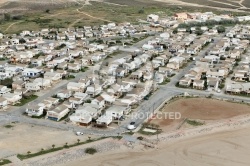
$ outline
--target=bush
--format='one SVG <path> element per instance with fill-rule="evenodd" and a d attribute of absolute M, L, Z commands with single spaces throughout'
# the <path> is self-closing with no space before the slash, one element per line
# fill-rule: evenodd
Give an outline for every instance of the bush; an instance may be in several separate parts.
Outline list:
<path fill-rule="evenodd" d="M 225 28 L 224 26 L 218 26 L 217 29 L 218 33 L 224 33 L 226 29 Z"/>
<path fill-rule="evenodd" d="M 196 121 L 197 120 L 187 120 L 186 122 L 191 125 L 195 126 L 199 126 L 204 124 L 204 123 Z"/>
<path fill-rule="evenodd" d="M 144 14 L 145 10 L 144 12 L 144 9 L 141 9 L 137 12 L 140 14 Z"/>
<path fill-rule="evenodd" d="M 1 159 L 0 161 L 0 165 L 4 165 L 12 163 L 11 162 L 11 161 L 7 159 Z"/>
<path fill-rule="evenodd" d="M 85 153 L 92 154 L 98 153 L 96 152 L 98 151 L 94 148 L 87 148 L 86 150 L 85 148 Z"/>

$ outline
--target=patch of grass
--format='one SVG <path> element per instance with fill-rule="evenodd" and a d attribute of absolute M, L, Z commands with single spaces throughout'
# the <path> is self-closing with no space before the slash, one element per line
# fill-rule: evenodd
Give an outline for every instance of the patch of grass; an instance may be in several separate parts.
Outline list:
<path fill-rule="evenodd" d="M 12 163 L 10 160 L 6 159 L 1 159 L 0 161 L 0 165 L 4 165 Z"/>
<path fill-rule="evenodd" d="M 22 160 L 34 157 L 45 154 L 61 150 L 65 147 L 56 147 L 58 148 L 53 148 L 45 150 L 42 150 L 38 152 L 34 153 L 30 153 L 30 152 L 26 154 L 17 154 L 17 159 L 18 157 L 21 161 Z"/>
<path fill-rule="evenodd" d="M 31 95 L 31 96 L 24 97 L 20 100 L 21 101 L 13 106 L 21 106 L 25 105 L 25 104 L 30 102 L 36 99 L 37 98 L 39 97 L 35 95 Z"/>
<path fill-rule="evenodd" d="M 91 154 L 92 155 L 98 152 L 97 151 L 95 148 L 86 148 L 85 151 L 85 153 Z"/>
<path fill-rule="evenodd" d="M 15 126 L 11 125 L 6 125 L 3 127 L 8 128 L 13 128 Z"/>
<path fill-rule="evenodd" d="M 203 123 L 195 120 L 191 120 L 187 119 L 186 122 L 187 123 L 190 125 L 195 126 L 200 126 L 205 124 Z"/>
<path fill-rule="evenodd" d="M 159 85 L 164 85 L 170 82 L 172 80 L 170 78 L 166 78 L 162 83 L 159 83 Z"/>
<path fill-rule="evenodd" d="M 66 77 L 67 80 L 74 79 L 76 77 L 73 75 L 68 75 L 70 76 Z"/>
<path fill-rule="evenodd" d="M 88 69 L 88 67 L 83 67 L 83 69 L 82 67 L 80 71 L 83 72 L 87 71 Z"/>

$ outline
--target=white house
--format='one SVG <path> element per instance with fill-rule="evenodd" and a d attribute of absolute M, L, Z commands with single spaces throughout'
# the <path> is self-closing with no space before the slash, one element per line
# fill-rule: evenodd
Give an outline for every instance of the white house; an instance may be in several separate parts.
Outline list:
<path fill-rule="evenodd" d="M 22 75 L 25 76 L 33 78 L 39 77 L 41 73 L 41 70 L 33 68 L 27 68 L 22 71 Z"/>
<path fill-rule="evenodd" d="M 72 91 L 68 90 L 63 90 L 61 91 L 56 94 L 58 98 L 65 99 L 67 99 L 71 97 L 72 95 Z"/>
<path fill-rule="evenodd" d="M 40 83 L 34 82 L 29 82 L 25 84 L 25 88 L 31 91 L 39 91 L 41 88 Z"/>
<path fill-rule="evenodd" d="M 60 105 L 58 106 L 54 109 L 50 111 L 47 111 L 47 115 L 46 116 L 48 119 L 58 121 L 69 113 L 70 110 L 69 110 L 67 106 L 63 105 Z"/>
<path fill-rule="evenodd" d="M 84 83 L 70 82 L 67 84 L 67 90 L 77 92 L 83 92 L 85 88 L 85 84 Z"/>
<path fill-rule="evenodd" d="M 27 116 L 39 116 L 43 115 L 44 107 L 45 106 L 33 105 L 30 106 L 28 105 L 25 112 L 29 115 Z"/>
<path fill-rule="evenodd" d="M 112 121 L 112 116 L 106 116 L 104 115 L 100 117 L 96 120 L 96 124 L 102 126 L 108 126 Z"/>
<path fill-rule="evenodd" d="M 7 94 L 5 93 L 10 93 L 11 89 L 9 88 L 7 88 L 7 86 L 0 85 L 0 95 Z"/>
<path fill-rule="evenodd" d="M 6 99 L 8 102 L 8 104 L 13 105 L 19 101 L 22 97 L 19 95 L 12 93 L 5 93 L 7 94 L 3 94 L 2 97 Z"/>

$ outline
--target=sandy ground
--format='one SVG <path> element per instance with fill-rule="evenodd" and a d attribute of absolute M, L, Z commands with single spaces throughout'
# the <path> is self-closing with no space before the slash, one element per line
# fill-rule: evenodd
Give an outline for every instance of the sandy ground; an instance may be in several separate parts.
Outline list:
<path fill-rule="evenodd" d="M 65 131 L 39 126 L 35 126 L 24 124 L 10 124 L 14 126 L 13 128 L 5 128 L 4 126 L 0 126 L 0 158 L 2 158 L 9 155 L 20 153 L 27 153 L 27 151 L 36 152 L 41 150 L 41 148 L 51 148 L 51 145 L 54 144 L 57 146 L 63 146 L 67 142 L 68 144 L 72 144 L 77 142 L 77 139 L 80 139 L 82 141 L 87 140 L 88 135 L 84 136 L 77 136 L 71 131 Z M 94 138 L 94 136 L 91 137 Z"/>
<path fill-rule="evenodd" d="M 219 133 L 193 138 L 169 144 L 165 143 L 161 143 L 159 150 L 147 150 L 143 151 L 142 149 L 132 150 L 127 150 L 123 152 L 121 150 L 103 154 L 97 154 L 92 157 L 76 161 L 70 163 L 71 166 L 76 166 L 84 164 L 84 165 L 107 166 L 171 166 L 176 165 L 181 166 L 185 165 L 200 166 L 212 166 L 210 165 L 219 166 L 250 166 L 249 154 L 250 156 L 250 127 L 238 130 Z M 67 164 L 59 166 L 65 166 L 69 164 Z"/>
<path fill-rule="evenodd" d="M 167 131 L 174 130 L 177 128 L 184 118 L 195 119 L 204 121 L 210 123 L 212 123 L 219 120 L 226 119 L 241 115 L 248 114 L 250 113 L 250 106 L 243 104 L 234 103 L 212 99 L 202 98 L 190 98 L 188 99 L 180 99 L 172 102 L 168 104 L 163 107 L 162 112 L 177 112 L 181 113 L 181 119 L 174 120 L 172 119 L 164 119 L 166 118 L 159 119 L 155 119 L 151 120 L 151 123 L 154 123 L 160 125 L 160 128 L 164 130 L 162 131 Z"/>

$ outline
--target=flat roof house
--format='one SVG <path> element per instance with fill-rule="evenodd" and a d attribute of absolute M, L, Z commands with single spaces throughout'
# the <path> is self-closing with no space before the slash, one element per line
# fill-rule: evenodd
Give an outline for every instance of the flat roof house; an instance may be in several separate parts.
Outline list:
<path fill-rule="evenodd" d="M 60 105 L 54 109 L 50 111 L 47 111 L 47 113 L 46 117 L 51 120 L 58 121 L 69 113 L 70 110 L 69 110 L 67 106 L 63 105 Z"/>

